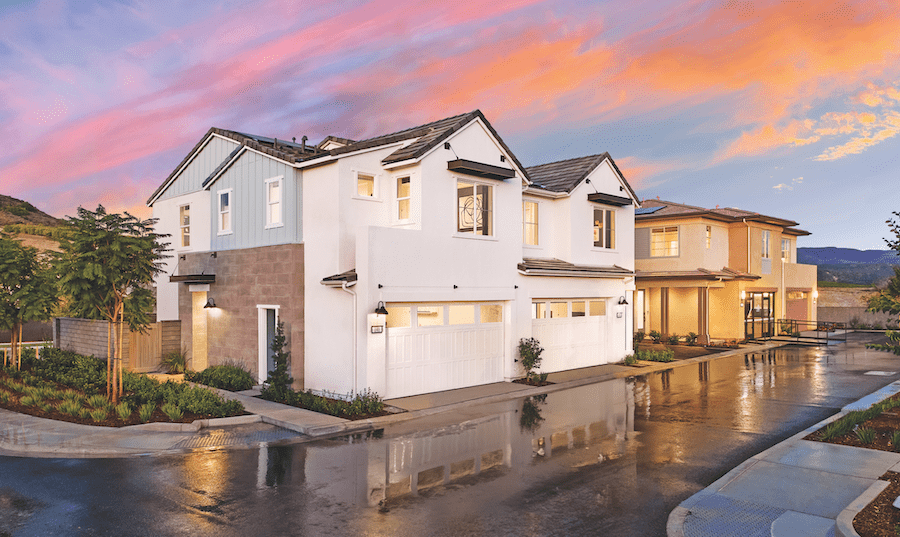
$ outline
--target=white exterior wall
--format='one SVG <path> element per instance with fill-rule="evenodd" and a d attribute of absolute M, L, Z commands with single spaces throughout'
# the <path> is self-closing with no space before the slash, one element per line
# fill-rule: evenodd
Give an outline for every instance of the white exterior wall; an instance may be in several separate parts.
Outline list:
<path fill-rule="evenodd" d="M 156 201 L 152 208 L 152 216 L 159 219 L 154 229 L 159 233 L 169 234 L 170 258 L 164 260 L 164 270 L 156 278 L 157 295 L 157 321 L 178 320 L 178 299 L 179 283 L 171 283 L 168 278 L 174 273 L 181 253 L 210 251 L 210 208 L 208 192 L 200 191 Z M 179 207 L 190 204 L 190 227 L 191 247 L 180 247 Z"/>

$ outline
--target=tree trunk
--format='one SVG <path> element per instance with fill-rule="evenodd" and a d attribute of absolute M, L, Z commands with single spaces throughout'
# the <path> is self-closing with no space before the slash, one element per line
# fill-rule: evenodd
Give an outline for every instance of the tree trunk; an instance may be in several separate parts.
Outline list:
<path fill-rule="evenodd" d="M 21 346 L 23 334 L 23 323 L 19 324 L 17 343 L 17 347 L 18 367 L 19 371 L 21 368 Z"/>
<path fill-rule="evenodd" d="M 122 396 L 123 392 L 123 362 L 124 354 L 123 356 L 124 334 L 124 306 L 120 310 L 120 319 L 118 343 L 119 347 L 118 353 L 118 365 L 117 378 L 118 382 L 117 387 L 117 398 Z"/>
<path fill-rule="evenodd" d="M 112 394 L 111 385 L 111 374 L 112 352 L 112 337 L 113 331 L 112 326 L 112 322 L 108 320 L 107 343 L 107 397 L 111 398 Z"/>
<path fill-rule="evenodd" d="M 11 327 L 10 334 L 11 339 L 10 346 L 10 361 L 12 366 L 15 366 L 17 362 L 17 352 L 19 340 L 18 339 L 19 336 L 18 323 L 14 322 Z"/>

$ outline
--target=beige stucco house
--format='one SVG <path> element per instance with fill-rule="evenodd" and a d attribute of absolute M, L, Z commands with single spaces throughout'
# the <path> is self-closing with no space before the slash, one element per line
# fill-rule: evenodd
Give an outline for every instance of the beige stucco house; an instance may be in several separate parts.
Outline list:
<path fill-rule="evenodd" d="M 816 265 L 796 264 L 797 238 L 811 233 L 797 228 L 797 222 L 733 208 L 708 209 L 660 200 L 645 200 L 635 214 L 635 267 L 636 271 L 635 316 L 635 331 L 660 331 L 663 335 L 697 333 L 700 341 L 753 339 L 780 334 L 782 319 L 816 321 L 817 277 Z"/>

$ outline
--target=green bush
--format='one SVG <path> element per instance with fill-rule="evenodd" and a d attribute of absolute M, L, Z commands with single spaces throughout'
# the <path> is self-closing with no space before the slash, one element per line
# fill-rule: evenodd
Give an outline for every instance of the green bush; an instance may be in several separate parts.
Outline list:
<path fill-rule="evenodd" d="M 533 338 L 521 338 L 518 345 L 519 360 L 526 374 L 526 378 L 533 382 L 542 382 L 540 376 L 536 374 L 534 370 L 540 367 L 542 360 L 541 354 L 544 350 L 537 339 Z M 545 376 L 542 380 L 546 380 Z"/>
<path fill-rule="evenodd" d="M 689 332 L 689 333 L 686 337 L 686 343 L 689 345 L 695 345 L 699 335 L 693 332 Z"/>
<path fill-rule="evenodd" d="M 185 380 L 201 384 L 212 387 L 236 392 L 251 389 L 254 385 L 254 380 L 250 372 L 241 366 L 228 364 L 209 367 L 201 372 L 185 371 Z"/>
<path fill-rule="evenodd" d="M 856 429 L 855 434 L 860 441 L 864 444 L 870 444 L 874 442 L 876 435 L 876 433 L 874 429 L 866 427 Z"/>
<path fill-rule="evenodd" d="M 178 374 L 186 372 L 186 353 L 183 349 L 182 351 L 172 351 L 165 354 L 161 360 L 161 365 L 166 369 L 169 374 Z"/>
<path fill-rule="evenodd" d="M 634 343 L 639 343 L 643 341 L 645 339 L 646 335 L 644 331 L 642 330 L 638 330 L 640 331 L 635 332 L 633 338 Z"/>
<path fill-rule="evenodd" d="M 628 366 L 636 365 L 638 362 L 638 360 L 634 354 L 630 354 L 625 357 L 624 362 L 625 365 Z"/>
<path fill-rule="evenodd" d="M 89 411 L 89 415 L 94 422 L 102 422 L 107 418 L 108 412 L 106 408 L 96 408 L 96 409 Z"/>
<path fill-rule="evenodd" d="M 156 403 L 147 403 L 139 407 L 139 418 L 142 423 L 147 423 L 152 417 L 152 415 L 156 408 Z"/>
<path fill-rule="evenodd" d="M 654 344 L 659 344 L 663 335 L 660 332 L 656 330 L 651 330 L 653 331 L 650 331 L 649 335 Z"/>
<path fill-rule="evenodd" d="M 273 340 L 270 347 L 273 352 L 273 361 L 275 366 L 274 370 L 269 372 L 266 381 L 265 385 L 261 391 L 264 398 L 278 402 L 284 402 L 291 398 L 293 391 L 291 387 L 293 383 L 293 379 L 290 375 L 290 352 L 285 350 L 286 340 L 284 333 L 284 322 L 278 322 Z"/>
<path fill-rule="evenodd" d="M 121 420 L 126 421 L 129 419 L 132 413 L 132 408 L 128 403 L 123 401 L 123 402 L 118 404 L 115 408 L 116 413 Z"/>
<path fill-rule="evenodd" d="M 651 361 L 668 363 L 674 361 L 674 351 L 670 350 L 661 350 L 657 351 L 653 350 L 639 350 L 636 355 L 639 360 Z"/>
<path fill-rule="evenodd" d="M 80 415 L 82 409 L 82 405 L 75 401 L 71 400 L 65 400 L 57 406 L 59 411 L 65 414 L 76 416 Z"/>
<path fill-rule="evenodd" d="M 667 342 L 671 345 L 676 345 L 680 342 L 680 338 L 676 333 L 675 335 L 674 333 L 669 336 Z"/>
<path fill-rule="evenodd" d="M 98 394 L 106 390 L 106 361 L 90 356 L 83 356 L 73 352 L 52 348 L 46 348 L 41 351 L 41 359 L 36 361 L 31 368 L 32 373 L 37 376 L 81 391 L 88 395 Z"/>
<path fill-rule="evenodd" d="M 166 403 L 162 405 L 161 410 L 173 421 L 178 421 L 182 419 L 184 414 L 183 410 L 176 404 L 172 403 Z"/>

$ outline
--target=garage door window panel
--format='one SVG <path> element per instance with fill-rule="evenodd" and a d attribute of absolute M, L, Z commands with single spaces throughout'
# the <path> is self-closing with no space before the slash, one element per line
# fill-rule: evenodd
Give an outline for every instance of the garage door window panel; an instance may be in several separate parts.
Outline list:
<path fill-rule="evenodd" d="M 585 317 L 585 301 L 572 301 L 572 317 Z"/>
<path fill-rule="evenodd" d="M 543 319 L 547 318 L 547 308 L 545 303 L 541 302 L 534 302 L 532 308 L 532 319 Z"/>
<path fill-rule="evenodd" d="M 606 301 L 589 301 L 589 312 L 590 316 L 606 316 Z"/>
<path fill-rule="evenodd" d="M 387 307 L 386 326 L 389 328 L 407 328 L 411 327 L 411 308 L 407 306 L 408 307 Z"/>
<path fill-rule="evenodd" d="M 480 321 L 482 324 L 495 323 L 501 323 L 503 319 L 502 316 L 502 305 L 480 305 Z"/>
<path fill-rule="evenodd" d="M 428 326 L 440 326 L 444 325 L 444 308 L 441 306 L 419 306 L 417 309 L 417 326 L 421 327 Z"/>
<path fill-rule="evenodd" d="M 550 318 L 561 318 L 568 317 L 568 302 L 551 302 L 550 307 Z"/>
<path fill-rule="evenodd" d="M 475 305 L 453 305 L 449 306 L 449 324 L 454 325 L 475 324 Z"/>

